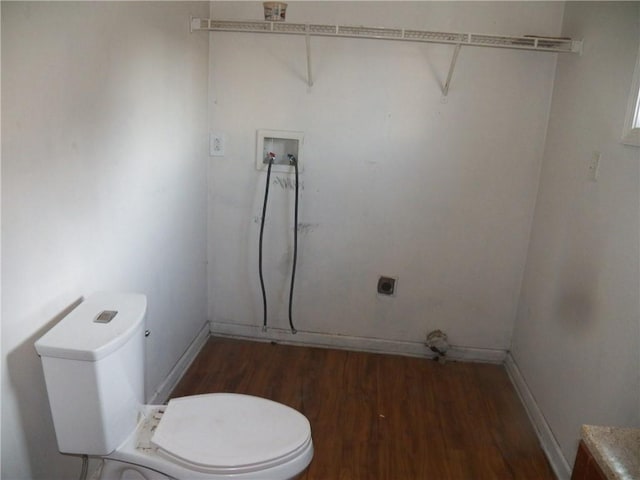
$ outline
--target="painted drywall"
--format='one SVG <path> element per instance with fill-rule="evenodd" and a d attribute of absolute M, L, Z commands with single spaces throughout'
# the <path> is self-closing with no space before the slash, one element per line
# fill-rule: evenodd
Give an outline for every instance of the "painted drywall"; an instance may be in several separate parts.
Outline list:
<path fill-rule="evenodd" d="M 544 159 L 527 263 L 514 333 L 512 353 L 518 367 L 561 449 L 568 465 L 573 464 L 582 424 L 640 426 L 639 394 L 640 390 L 639 229 L 639 185 L 640 149 L 620 144 L 630 87 L 640 39 L 640 4 L 636 2 L 613 3 L 567 2 L 562 34 L 584 40 L 584 55 L 559 58 Z M 597 181 L 591 180 L 589 166 L 596 152 L 602 153 Z"/>
<path fill-rule="evenodd" d="M 0 271 L 1 273 L 2 259 L 2 217 L 1 213 L 2 205 L 2 152 L 0 147 Z M 0 350 L 2 343 L 2 276 L 0 272 Z M 2 27 L 2 11 L 0 7 L 0 65 L 1 67 L 2 49 L 2 37 L 1 33 Z M 2 382 L 0 379 L 0 413 L 2 410 Z M 0 452 L 2 451 L 2 423 L 0 418 Z M 0 116 L 0 145 L 2 145 L 1 114 Z M 2 111 L 2 96 L 0 93 L 0 112 Z M 2 471 L 2 456 L 0 453 L 0 472 Z M 1 372 L 3 360 L 0 354 L 0 372 Z M 2 83 L 0 74 L 0 92 Z"/>
<path fill-rule="evenodd" d="M 152 332 L 147 342 L 147 397 L 151 396 L 206 322 L 206 292 L 207 38 L 189 33 L 189 16 L 207 16 L 208 3 L 168 2 L 2 2 L 2 290 L 2 479 L 69 479 L 79 475 L 80 460 L 58 454 L 40 362 L 32 343 L 84 297 L 98 290 L 138 291 L 149 295 L 147 326 Z"/>
<path fill-rule="evenodd" d="M 441 94 L 455 47 L 449 46 L 357 39 L 311 38 L 311 56 L 314 85 L 308 88 L 304 37 L 215 32 L 210 37 L 210 96 L 211 130 L 227 134 L 225 157 L 211 157 L 209 175 L 209 310 L 213 331 L 260 333 L 262 304 L 258 275 L 258 241 L 265 177 L 255 169 L 256 129 L 304 131 L 304 171 L 300 181 L 299 249 L 293 312 L 299 338 L 331 344 L 351 338 L 385 341 L 388 349 L 413 343 L 419 350 L 428 330 L 443 328 L 455 346 L 504 351 L 509 347 L 532 218 L 557 54 L 467 47 L 460 52 L 447 99 Z M 512 35 L 558 35 L 564 6 L 555 2 L 289 2 L 286 20 L 294 22 L 334 23 Z M 279 174 L 272 182 L 266 220 L 264 266 L 271 327 L 288 329 L 287 310 L 292 253 L 293 195 L 291 176 Z M 261 19 L 262 4 L 251 2 L 213 2 L 211 10 L 214 18 Z M 379 297 L 375 291 L 379 274 L 399 277 L 396 297 Z"/>

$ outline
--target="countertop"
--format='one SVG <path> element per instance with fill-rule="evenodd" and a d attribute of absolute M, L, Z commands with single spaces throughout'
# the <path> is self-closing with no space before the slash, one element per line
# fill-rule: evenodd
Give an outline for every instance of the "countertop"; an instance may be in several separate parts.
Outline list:
<path fill-rule="evenodd" d="M 582 430 L 582 438 L 589 450 L 607 478 L 613 480 L 640 480 L 640 428 L 603 427 L 599 426 L 583 425 Z"/>

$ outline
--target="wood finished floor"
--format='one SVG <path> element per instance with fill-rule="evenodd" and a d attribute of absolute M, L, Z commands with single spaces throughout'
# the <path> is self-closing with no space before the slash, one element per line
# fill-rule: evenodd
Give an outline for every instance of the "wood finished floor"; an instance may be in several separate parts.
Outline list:
<path fill-rule="evenodd" d="M 224 391 L 262 396 L 290 406 L 302 412 L 311 423 L 315 452 L 313 461 L 301 478 L 305 480 L 360 479 L 555 479 L 522 405 L 502 365 L 450 362 L 443 365 L 427 359 L 211 338 L 174 391 L 172 397 Z"/>

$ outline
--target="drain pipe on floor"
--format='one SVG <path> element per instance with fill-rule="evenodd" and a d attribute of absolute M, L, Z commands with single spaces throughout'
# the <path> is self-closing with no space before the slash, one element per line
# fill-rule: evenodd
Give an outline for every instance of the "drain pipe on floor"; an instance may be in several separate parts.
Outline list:
<path fill-rule="evenodd" d="M 448 338 L 446 334 L 440 330 L 435 330 L 428 333 L 425 344 L 428 348 L 436 354 L 435 360 L 440 363 L 444 364 L 446 361 L 446 353 L 449 348 Z"/>

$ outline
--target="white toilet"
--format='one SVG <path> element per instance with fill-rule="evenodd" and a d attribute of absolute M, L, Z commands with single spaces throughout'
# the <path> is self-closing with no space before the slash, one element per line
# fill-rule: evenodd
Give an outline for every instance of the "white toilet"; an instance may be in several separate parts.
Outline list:
<path fill-rule="evenodd" d="M 314 454 L 309 422 L 301 413 L 287 406 L 259 397 L 226 393 L 209 394 L 171 399 L 167 405 L 144 405 L 144 323 L 147 302 L 145 295 L 131 294 L 98 293 L 88 298 L 34 344 L 41 358 L 58 445 L 60 452 L 103 458 L 101 479 L 114 480 L 174 478 L 179 480 L 204 479 L 258 479 L 281 480 L 295 478 L 309 465 Z"/>

